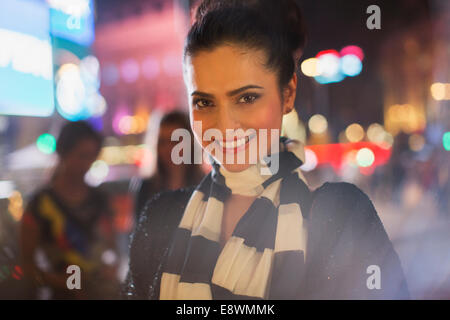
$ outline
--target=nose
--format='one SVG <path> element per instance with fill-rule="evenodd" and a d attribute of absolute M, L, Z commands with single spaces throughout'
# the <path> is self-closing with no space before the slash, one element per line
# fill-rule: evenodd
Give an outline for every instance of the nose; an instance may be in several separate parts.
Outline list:
<path fill-rule="evenodd" d="M 233 111 L 232 107 L 229 106 L 225 104 L 222 104 L 219 108 L 218 117 L 217 122 L 218 128 L 222 133 L 224 138 L 226 138 L 227 129 L 228 130 L 235 130 L 241 128 L 240 124 L 241 125 L 239 117 L 237 112 Z"/>

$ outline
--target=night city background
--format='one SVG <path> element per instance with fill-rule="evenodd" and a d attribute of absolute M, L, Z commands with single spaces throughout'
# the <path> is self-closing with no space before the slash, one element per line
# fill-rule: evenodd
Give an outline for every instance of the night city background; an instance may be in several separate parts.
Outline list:
<path fill-rule="evenodd" d="M 303 140 L 306 144 L 305 176 L 313 189 L 328 181 L 347 181 L 355 184 L 369 195 L 401 260 L 413 299 L 450 299 L 450 0 L 303 0 L 299 2 L 306 20 L 308 39 L 301 61 L 295 112 L 285 119 L 283 125 L 286 135 Z M 166 113 L 176 110 L 188 112 L 188 103 L 182 72 L 182 55 L 184 38 L 191 24 L 191 11 L 196 1 L 182 0 L 1 0 L 0 5 L 0 299 L 23 298 L 23 272 L 20 262 L 19 230 L 24 211 L 34 192 L 49 180 L 56 162 L 56 140 L 63 124 L 68 121 L 86 120 L 105 137 L 99 158 L 94 162 L 85 179 L 90 186 L 98 187 L 109 194 L 118 251 L 104 259 L 118 262 L 117 279 L 123 281 L 127 272 L 129 236 L 135 225 L 135 185 L 140 178 L 152 176 L 157 171 L 156 148 L 159 121 Z M 371 4 L 381 9 L 381 29 L 369 29 L 366 24 L 370 15 L 366 11 Z M 44 288 L 37 292 L 37 299 L 51 299 L 51 293 Z"/>

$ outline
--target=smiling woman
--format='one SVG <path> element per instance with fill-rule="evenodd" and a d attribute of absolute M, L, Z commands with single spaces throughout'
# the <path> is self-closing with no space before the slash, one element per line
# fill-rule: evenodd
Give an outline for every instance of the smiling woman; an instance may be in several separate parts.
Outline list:
<path fill-rule="evenodd" d="M 184 60 L 184 77 L 190 104 L 191 125 L 198 141 L 213 160 L 213 169 L 194 190 L 188 189 L 159 194 L 150 201 L 143 212 L 132 241 L 127 293 L 128 298 L 153 299 L 327 299 L 408 298 L 408 292 L 399 260 L 371 202 L 366 195 L 355 186 L 347 183 L 326 183 L 315 191 L 310 190 L 300 168 L 304 161 L 303 143 L 280 137 L 282 117 L 293 109 L 297 85 L 296 70 L 305 39 L 302 16 L 294 0 L 255 0 L 235 1 L 205 0 L 201 3 L 186 41 Z M 243 163 L 223 161 L 224 152 L 236 156 L 250 148 L 251 141 L 257 142 L 256 163 L 250 162 L 251 154 L 247 152 Z M 220 138 L 211 137 L 219 148 L 209 148 L 210 142 L 202 138 L 208 130 L 215 130 Z M 276 144 L 264 138 L 264 132 L 276 133 Z M 377 270 L 376 275 L 368 274 L 369 270 Z M 275 169 L 270 165 L 279 162 Z"/>
<path fill-rule="evenodd" d="M 283 98 L 280 93 L 277 74 L 265 67 L 266 54 L 261 50 L 247 50 L 239 46 L 232 46 L 224 44 L 210 51 L 201 51 L 193 57 L 187 57 L 185 65 L 185 80 L 188 92 L 191 97 L 191 121 L 201 121 L 203 131 L 214 128 L 221 132 L 225 142 L 234 140 L 232 135 L 227 134 L 227 130 L 232 133 L 236 130 L 240 129 L 244 130 L 253 129 L 257 132 L 256 138 L 259 146 L 261 129 L 270 130 L 281 130 L 281 126 L 283 115 L 291 111 L 293 107 L 295 98 L 297 79 L 294 73 L 292 79 L 283 90 Z M 250 155 L 247 151 L 244 164 L 221 162 L 228 171 L 237 172 L 242 171 L 248 168 Z M 194 132 L 201 145 L 206 148 L 209 142 L 202 139 L 204 133 L 198 131 L 195 127 Z M 270 153 L 270 145 L 265 149 Z M 258 156 L 261 150 L 257 149 Z M 217 156 L 214 152 L 211 156 Z M 224 148 L 224 152 L 228 151 Z"/>

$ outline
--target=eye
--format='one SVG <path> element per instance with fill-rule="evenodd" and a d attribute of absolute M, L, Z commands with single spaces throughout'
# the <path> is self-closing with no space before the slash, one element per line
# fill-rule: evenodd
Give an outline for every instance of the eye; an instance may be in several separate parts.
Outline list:
<path fill-rule="evenodd" d="M 213 103 L 211 101 L 204 99 L 195 99 L 193 102 L 194 107 L 200 110 L 201 109 L 207 108 L 213 106 Z"/>
<path fill-rule="evenodd" d="M 251 104 L 257 100 L 260 96 L 259 94 L 245 94 L 239 99 L 239 103 L 250 104 Z"/>

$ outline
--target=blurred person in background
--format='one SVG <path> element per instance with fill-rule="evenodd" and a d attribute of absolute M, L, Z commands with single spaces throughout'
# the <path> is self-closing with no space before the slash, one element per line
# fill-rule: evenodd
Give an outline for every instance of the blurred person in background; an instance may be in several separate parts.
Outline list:
<path fill-rule="evenodd" d="M 163 116 L 160 122 L 157 144 L 157 171 L 152 177 L 142 180 L 138 189 L 135 204 L 135 216 L 137 221 L 148 200 L 150 200 L 153 196 L 159 192 L 171 190 L 176 190 L 185 187 L 197 185 L 201 180 L 203 173 L 200 166 L 195 164 L 193 160 L 194 155 L 192 152 L 192 164 L 182 164 L 178 165 L 173 163 L 171 157 L 172 149 L 180 142 L 171 140 L 172 133 L 177 129 L 191 130 L 188 116 L 180 111 L 173 111 Z M 194 141 L 192 141 L 192 151 Z"/>
<path fill-rule="evenodd" d="M 67 123 L 62 129 L 57 142 L 57 152 L 59 159 L 51 180 L 48 184 L 42 187 L 34 194 L 25 211 L 21 227 L 21 245 L 23 265 L 26 277 L 37 287 L 46 287 L 51 289 L 53 299 L 94 299 L 115 298 L 118 291 L 118 283 L 116 275 L 116 251 L 112 215 L 106 194 L 87 185 L 84 180 L 85 175 L 98 156 L 102 145 L 102 137 L 85 121 Z M 69 290 L 67 284 L 68 277 L 67 268 L 71 265 L 79 266 L 81 273 L 81 289 Z"/>
<path fill-rule="evenodd" d="M 389 174 L 391 182 L 391 192 L 393 201 L 398 205 L 402 205 L 402 192 L 405 185 L 406 180 L 408 171 L 407 172 L 407 167 L 411 165 L 411 157 L 408 146 L 408 137 L 404 132 L 400 132 L 396 138 L 395 142 L 393 146 L 392 153 L 389 166 L 390 170 Z"/>

